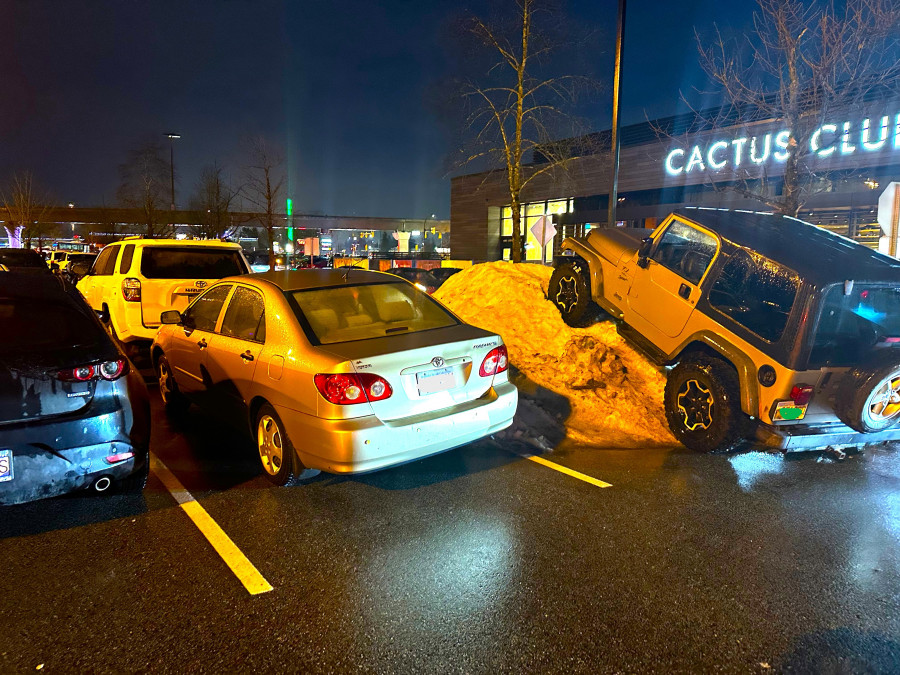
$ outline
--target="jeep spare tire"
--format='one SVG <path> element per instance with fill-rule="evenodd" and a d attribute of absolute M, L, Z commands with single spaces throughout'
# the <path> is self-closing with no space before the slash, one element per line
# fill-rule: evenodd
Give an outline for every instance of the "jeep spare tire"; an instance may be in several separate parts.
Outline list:
<path fill-rule="evenodd" d="M 577 259 L 559 264 L 554 271 L 549 282 L 548 293 L 548 298 L 559 310 L 564 322 L 568 325 L 574 327 L 586 327 L 595 321 L 600 315 L 602 311 L 598 305 L 592 301 L 588 265 L 582 261 Z"/>
<path fill-rule="evenodd" d="M 886 430 L 895 426 L 900 422 L 900 354 L 892 349 L 875 356 L 865 363 L 852 369 L 846 373 L 838 388 L 835 405 L 835 412 L 842 422 L 857 431 L 865 433 L 872 433 Z"/>

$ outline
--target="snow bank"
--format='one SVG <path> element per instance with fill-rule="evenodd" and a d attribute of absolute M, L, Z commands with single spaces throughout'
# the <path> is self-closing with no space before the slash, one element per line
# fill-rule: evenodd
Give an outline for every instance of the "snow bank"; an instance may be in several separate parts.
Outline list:
<path fill-rule="evenodd" d="M 495 262 L 476 265 L 449 278 L 434 296 L 467 322 L 502 335 L 508 349 L 511 362 L 519 371 L 514 380 L 520 390 L 521 400 L 516 422 L 517 431 L 553 448 L 565 437 L 577 443 L 605 447 L 645 447 L 649 445 L 677 445 L 666 425 L 663 409 L 664 377 L 659 370 L 622 341 L 611 321 L 604 321 L 584 329 L 571 328 L 563 322 L 558 311 L 545 297 L 552 269 L 541 265 Z"/>

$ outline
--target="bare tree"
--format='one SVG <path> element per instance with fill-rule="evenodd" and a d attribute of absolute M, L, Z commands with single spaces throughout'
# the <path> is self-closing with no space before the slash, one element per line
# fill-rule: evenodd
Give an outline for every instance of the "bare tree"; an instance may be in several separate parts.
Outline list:
<path fill-rule="evenodd" d="M 716 28 L 710 41 L 696 34 L 701 65 L 723 94 L 728 105 L 714 116 L 700 114 L 702 126 L 746 125 L 765 120 L 782 122 L 785 132 L 777 142 L 785 162 L 781 195 L 772 194 L 765 173 L 744 171 L 732 188 L 760 199 L 779 212 L 795 217 L 818 183 L 811 160 L 816 154 L 810 143 L 817 131 L 837 114 L 847 112 L 865 103 L 879 89 L 896 94 L 900 64 L 897 59 L 897 32 L 900 10 L 897 0 L 849 0 L 839 3 L 815 0 L 758 0 L 751 30 L 740 38 L 728 39 Z"/>
<path fill-rule="evenodd" d="M 546 0 L 514 0 L 515 13 L 492 23 L 477 17 L 468 17 L 463 26 L 465 35 L 475 40 L 477 46 L 491 55 L 487 68 L 476 77 L 467 78 L 460 83 L 457 96 L 464 106 L 464 139 L 459 157 L 453 164 L 458 168 L 481 160 L 505 172 L 512 214 L 512 260 L 521 262 L 523 249 L 521 214 L 522 193 L 532 181 L 543 175 L 565 170 L 576 155 L 574 143 L 559 140 L 581 136 L 585 128 L 576 114 L 581 95 L 599 91 L 598 82 L 586 75 L 551 74 L 558 68 L 564 67 L 560 55 L 564 47 L 577 46 L 578 40 L 573 37 L 574 27 L 565 25 L 564 17 Z M 531 164 L 526 163 L 531 155 L 536 161 Z"/>
<path fill-rule="evenodd" d="M 249 159 L 244 171 L 245 177 L 242 193 L 244 197 L 259 214 L 258 221 L 266 231 L 268 244 L 269 264 L 271 270 L 275 270 L 274 229 L 280 223 L 279 211 L 282 200 L 282 191 L 285 178 L 283 170 L 284 158 L 282 152 L 260 136 L 246 140 Z"/>
<path fill-rule="evenodd" d="M 120 184 L 117 195 L 121 205 L 138 210 L 148 238 L 171 236 L 174 232 L 174 227 L 171 222 L 171 212 L 165 209 L 170 188 L 170 166 L 162 146 L 159 142 L 151 139 L 145 141 L 131 150 L 127 161 L 119 166 Z"/>
<path fill-rule="evenodd" d="M 238 197 L 239 191 L 231 186 L 225 178 L 223 169 L 216 162 L 203 168 L 195 189 L 195 193 L 191 200 L 191 210 L 196 211 L 197 229 L 201 237 L 207 239 L 220 239 L 231 235 L 235 227 L 232 221 L 231 210 Z"/>
<path fill-rule="evenodd" d="M 46 223 L 45 219 L 51 204 L 48 193 L 38 187 L 31 171 L 22 171 L 13 175 L 7 188 L 2 194 L 3 205 L 8 215 L 5 227 L 11 242 L 17 241 L 30 248 L 33 240 L 37 241 L 38 250 L 42 249 L 43 241 L 56 227 L 56 223 Z"/>

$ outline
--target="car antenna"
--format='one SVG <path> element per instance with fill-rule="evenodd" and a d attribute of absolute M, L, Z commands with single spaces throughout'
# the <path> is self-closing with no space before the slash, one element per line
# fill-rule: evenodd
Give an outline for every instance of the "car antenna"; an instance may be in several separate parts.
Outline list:
<path fill-rule="evenodd" d="M 343 281 L 346 283 L 348 280 L 349 275 L 350 271 L 352 268 L 352 266 L 348 266 L 343 276 Z"/>

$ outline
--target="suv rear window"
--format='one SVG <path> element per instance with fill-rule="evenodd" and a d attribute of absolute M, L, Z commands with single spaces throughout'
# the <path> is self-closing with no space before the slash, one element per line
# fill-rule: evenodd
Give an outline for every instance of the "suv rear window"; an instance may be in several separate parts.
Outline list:
<path fill-rule="evenodd" d="M 900 343 L 900 288 L 856 282 L 846 295 L 843 283 L 833 286 L 823 292 L 821 308 L 812 341 L 809 368 L 815 368 L 826 366 L 840 367 L 858 365 L 873 349 L 895 347 Z"/>
<path fill-rule="evenodd" d="M 709 294 L 709 304 L 770 343 L 781 339 L 801 281 L 796 273 L 764 257 L 739 249 L 727 259 Z"/>
<path fill-rule="evenodd" d="M 457 325 L 458 321 L 438 304 L 424 293 L 405 283 L 382 283 L 298 291 L 287 294 L 295 301 L 298 318 L 304 319 L 312 331 L 319 344 L 333 344 L 416 332 Z"/>
<path fill-rule="evenodd" d="M 148 279 L 218 279 L 230 276 L 244 274 L 246 271 L 239 251 L 230 249 L 189 247 L 181 248 L 149 246 L 143 248 L 141 263 L 141 274 Z"/>

